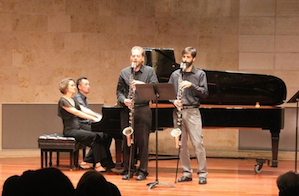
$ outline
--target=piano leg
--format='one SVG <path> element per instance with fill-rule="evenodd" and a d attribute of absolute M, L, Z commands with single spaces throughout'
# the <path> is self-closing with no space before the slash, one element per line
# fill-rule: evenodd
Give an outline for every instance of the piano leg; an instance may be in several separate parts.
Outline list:
<path fill-rule="evenodd" d="M 271 129 L 270 132 L 271 132 L 272 146 L 272 163 L 270 166 L 270 160 L 262 158 L 258 158 L 256 159 L 257 163 L 254 168 L 254 169 L 256 173 L 260 173 L 262 170 L 263 164 L 267 162 L 266 161 L 268 162 L 268 166 L 273 167 L 277 167 L 278 165 L 278 151 L 279 139 L 280 129 Z"/>
<path fill-rule="evenodd" d="M 117 169 L 121 169 L 123 168 L 122 153 L 122 141 L 124 140 L 120 139 L 116 139 L 115 137 L 115 153 L 116 151 L 115 155 L 116 161 L 115 168 Z"/>
<path fill-rule="evenodd" d="M 270 132 L 271 132 L 272 146 L 272 162 L 271 167 L 277 167 L 278 165 L 278 153 L 279 139 L 280 129 L 276 130 L 278 129 L 271 129 Z"/>

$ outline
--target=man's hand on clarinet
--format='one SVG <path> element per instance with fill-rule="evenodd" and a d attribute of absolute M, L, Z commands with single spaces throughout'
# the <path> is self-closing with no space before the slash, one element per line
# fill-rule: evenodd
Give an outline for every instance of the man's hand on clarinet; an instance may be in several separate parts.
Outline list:
<path fill-rule="evenodd" d="M 126 99 L 125 98 L 124 103 L 127 107 L 130 107 L 132 103 L 132 100 L 130 99 Z"/>
<path fill-rule="evenodd" d="M 183 105 L 180 100 L 175 100 L 173 103 L 179 111 L 181 110 Z"/>
<path fill-rule="evenodd" d="M 182 89 L 189 88 L 192 86 L 192 83 L 188 81 L 185 80 L 181 82 L 180 85 L 180 86 Z"/>

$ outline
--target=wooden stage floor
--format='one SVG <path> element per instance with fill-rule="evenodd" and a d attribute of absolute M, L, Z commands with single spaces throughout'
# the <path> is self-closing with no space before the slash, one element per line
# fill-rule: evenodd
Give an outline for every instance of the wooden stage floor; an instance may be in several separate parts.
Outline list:
<path fill-rule="evenodd" d="M 264 165 L 261 173 L 255 175 L 254 166 L 256 163 L 254 159 L 234 159 L 212 158 L 207 159 L 209 173 L 208 178 L 208 184 L 204 185 L 199 185 L 197 176 L 193 173 L 193 181 L 182 183 L 174 183 L 176 164 L 176 160 L 165 160 L 157 162 L 159 166 L 158 173 L 158 182 L 170 184 L 176 186 L 173 188 L 160 184 L 149 190 L 148 189 L 147 183 L 154 182 L 156 181 L 156 176 L 155 161 L 149 161 L 149 175 L 145 181 L 136 181 L 135 178 L 129 181 L 121 179 L 122 175 L 110 174 L 104 174 L 106 179 L 118 186 L 122 196 L 159 195 L 168 196 L 196 196 L 200 195 L 219 196 L 234 196 L 238 195 L 247 196 L 271 196 L 278 195 L 278 190 L 276 184 L 276 180 L 279 175 L 289 171 L 294 170 L 294 161 L 279 161 L 278 168 L 272 168 L 265 164 Z M 2 187 L 4 182 L 9 176 L 16 175 L 20 175 L 27 170 L 34 170 L 40 168 L 40 157 L 35 157 L 33 158 L 0 158 L 0 191 L 2 194 Z M 68 157 L 63 157 L 59 168 L 70 178 L 75 188 L 80 178 L 86 170 L 76 170 L 70 171 L 67 166 L 68 162 Z M 196 169 L 196 160 L 192 159 L 192 167 Z M 181 168 L 177 176 L 181 177 Z"/>

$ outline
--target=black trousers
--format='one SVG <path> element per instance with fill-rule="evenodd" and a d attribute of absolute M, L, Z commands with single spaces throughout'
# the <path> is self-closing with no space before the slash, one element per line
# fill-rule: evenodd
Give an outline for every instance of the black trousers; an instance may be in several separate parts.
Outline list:
<path fill-rule="evenodd" d="M 64 136 L 68 136 L 73 137 L 79 142 L 85 145 L 90 147 L 92 150 L 92 157 L 94 161 L 93 162 L 95 163 L 102 162 L 100 161 L 107 158 L 107 154 L 105 150 L 104 146 L 99 135 L 94 132 L 89 131 L 81 129 L 70 129 L 68 130 L 64 130 L 63 132 Z"/>
<path fill-rule="evenodd" d="M 108 155 L 100 161 L 102 166 L 104 167 L 113 168 L 115 167 L 110 150 L 111 143 L 112 141 L 112 137 L 108 136 L 108 135 L 101 132 L 93 132 L 96 133 L 100 138 L 101 142 L 104 147 L 104 148 L 100 150 L 104 150 L 100 153 Z M 91 148 L 88 153 L 84 159 L 84 161 L 90 163 L 94 163 L 93 149 Z M 81 123 L 80 125 L 81 129 L 92 131 L 91 129 L 91 125 L 89 124 L 83 124 Z"/>
<path fill-rule="evenodd" d="M 135 157 L 135 153 L 137 149 L 139 153 L 140 163 L 139 167 L 137 171 L 142 172 L 146 175 L 148 175 L 147 168 L 148 170 L 148 153 L 149 137 L 151 126 L 152 120 L 152 116 L 151 109 L 147 106 L 144 106 L 140 107 L 135 107 L 134 118 L 134 131 L 133 135 L 134 139 L 133 149 L 131 163 L 131 170 L 132 172 L 136 171 L 135 166 Z M 127 141 L 126 136 L 123 136 L 124 167 L 124 173 L 128 172 L 129 164 L 130 153 L 130 149 L 127 145 Z M 129 119 L 129 110 L 127 107 L 123 107 L 125 108 L 121 111 L 121 123 L 122 129 L 123 129 L 129 125 L 128 121 Z"/>

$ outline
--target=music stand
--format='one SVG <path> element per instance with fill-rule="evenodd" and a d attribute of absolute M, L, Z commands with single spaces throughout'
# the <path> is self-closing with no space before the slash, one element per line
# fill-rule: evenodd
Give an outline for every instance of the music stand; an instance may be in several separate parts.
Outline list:
<path fill-rule="evenodd" d="M 159 84 L 136 84 L 136 90 L 140 99 L 143 100 L 155 100 L 155 117 L 156 147 L 156 178 L 155 182 L 148 183 L 147 185 L 149 186 L 148 189 L 150 189 L 157 185 L 162 184 L 160 185 L 165 185 L 169 186 L 173 188 L 174 186 L 170 184 L 166 183 L 159 182 L 158 179 L 158 101 L 161 100 L 168 100 L 175 99 L 176 97 L 176 93 L 175 93 L 173 85 L 168 83 L 161 83 Z"/>
<path fill-rule="evenodd" d="M 296 103 L 296 127 L 295 134 L 296 132 L 295 137 L 295 173 L 297 173 L 297 150 L 298 146 L 297 148 L 298 142 L 298 106 L 299 94 L 299 90 L 297 93 L 293 95 L 293 97 L 286 103 Z"/>

